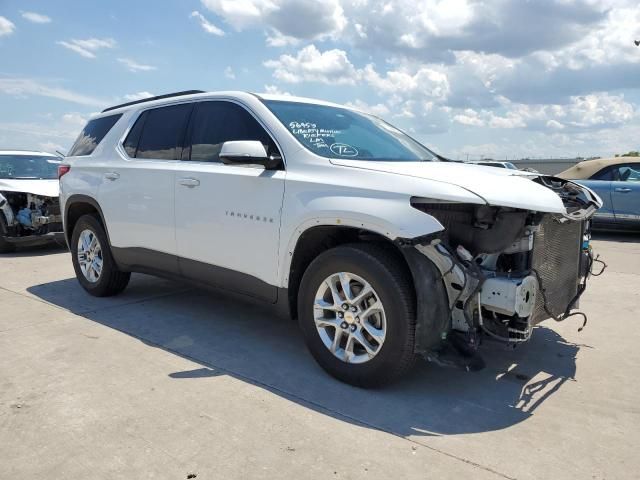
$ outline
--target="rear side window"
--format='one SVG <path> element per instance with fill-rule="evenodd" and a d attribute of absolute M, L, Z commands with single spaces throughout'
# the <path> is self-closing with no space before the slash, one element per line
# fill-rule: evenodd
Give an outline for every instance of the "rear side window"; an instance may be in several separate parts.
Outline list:
<path fill-rule="evenodd" d="M 191 129 L 191 149 L 190 156 L 184 155 L 185 160 L 205 162 L 219 162 L 219 154 L 223 143 L 227 141 L 246 140 L 256 140 L 262 142 L 269 155 L 280 155 L 274 142 L 269 135 L 256 119 L 243 108 L 235 103 L 220 101 L 200 102 L 194 115 Z"/>
<path fill-rule="evenodd" d="M 147 113 L 146 111 L 141 114 L 132 128 L 129 133 L 124 143 L 125 150 L 130 157 L 135 158 L 141 134 L 144 126 Z"/>
<path fill-rule="evenodd" d="M 69 151 L 68 156 L 84 156 L 91 155 L 101 141 L 120 118 L 123 114 L 118 114 L 90 120 L 82 131 Z"/>
<path fill-rule="evenodd" d="M 182 149 L 185 127 L 194 104 L 189 103 L 157 108 L 146 111 L 137 121 L 125 141 L 125 148 L 130 156 L 137 158 L 168 160 L 175 160 L 179 158 Z"/>

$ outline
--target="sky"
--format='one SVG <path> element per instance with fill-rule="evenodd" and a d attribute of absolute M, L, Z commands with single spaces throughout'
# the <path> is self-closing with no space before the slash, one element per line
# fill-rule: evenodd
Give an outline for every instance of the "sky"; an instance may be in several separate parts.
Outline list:
<path fill-rule="evenodd" d="M 459 159 L 611 156 L 640 148 L 640 49 L 633 42 L 640 39 L 640 2 L 636 0 L 420 0 L 174 0 L 152 1 L 0 0 L 0 148 L 23 148 L 66 152 L 90 116 L 112 104 L 182 90 L 236 90 L 290 94 L 347 104 L 375 114 L 408 132 L 441 155 Z"/>

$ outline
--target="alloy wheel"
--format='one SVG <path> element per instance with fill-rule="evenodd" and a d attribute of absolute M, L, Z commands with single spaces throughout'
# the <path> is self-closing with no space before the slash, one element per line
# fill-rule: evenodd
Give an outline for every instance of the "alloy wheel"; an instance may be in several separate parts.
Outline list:
<path fill-rule="evenodd" d="M 80 233 L 78 241 L 77 256 L 78 262 L 83 275 L 89 282 L 96 283 L 100 278 L 102 272 L 103 264 L 102 248 L 96 235 L 91 229 L 85 229 Z"/>
<path fill-rule="evenodd" d="M 370 284 L 360 276 L 347 272 L 339 272 L 328 276 L 321 284 L 316 293 L 314 304 L 314 317 L 316 328 L 323 343 L 332 354 L 346 363 L 364 363 L 369 361 L 379 353 L 384 343 L 387 327 L 386 317 L 383 305 L 379 296 Z"/>

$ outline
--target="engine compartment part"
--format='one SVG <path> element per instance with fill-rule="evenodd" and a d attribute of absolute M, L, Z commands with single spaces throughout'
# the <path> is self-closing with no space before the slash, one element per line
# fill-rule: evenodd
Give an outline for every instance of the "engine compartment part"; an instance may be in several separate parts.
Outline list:
<path fill-rule="evenodd" d="M 29 193 L 15 192 L 0 192 L 0 213 L 3 217 L 3 236 L 9 241 L 26 237 L 39 236 L 54 233 L 62 232 L 62 218 L 58 198 L 45 197 Z"/>
<path fill-rule="evenodd" d="M 479 300 L 482 307 L 500 314 L 512 316 L 517 315 L 523 318 L 529 317 L 533 313 L 536 303 L 538 282 L 535 276 L 531 275 L 522 278 L 509 278 L 501 277 L 487 278 L 483 283 Z"/>
<path fill-rule="evenodd" d="M 588 221 L 571 219 L 564 215 L 517 210 L 512 208 L 440 203 L 416 203 L 415 207 L 435 217 L 446 229 L 412 247 L 432 262 L 440 273 L 448 297 L 450 331 L 439 334 L 449 342 L 448 350 L 437 346 L 424 357 L 442 363 L 444 353 L 452 348 L 467 359 L 473 356 L 482 335 L 511 344 L 528 341 L 535 325 L 545 319 L 552 318 L 558 321 L 582 313 L 574 312 L 593 264 L 588 238 Z M 590 202 L 583 209 L 592 207 Z"/>
<path fill-rule="evenodd" d="M 445 228 L 442 238 L 444 242 L 452 246 L 462 245 L 473 254 L 501 252 L 509 247 L 515 242 L 522 237 L 530 212 L 502 207 L 494 207 L 483 205 L 435 203 L 412 203 L 413 207 L 435 217 Z"/>

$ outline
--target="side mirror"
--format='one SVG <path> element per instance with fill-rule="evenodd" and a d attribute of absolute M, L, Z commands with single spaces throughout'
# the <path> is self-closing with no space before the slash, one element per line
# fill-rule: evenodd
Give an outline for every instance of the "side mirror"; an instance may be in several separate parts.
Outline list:
<path fill-rule="evenodd" d="M 243 141 L 228 141 L 223 143 L 219 156 L 220 160 L 225 164 L 230 165 L 261 165 L 268 169 L 273 169 L 282 160 L 278 158 L 269 157 L 263 144 L 259 141 L 241 140 Z"/>

